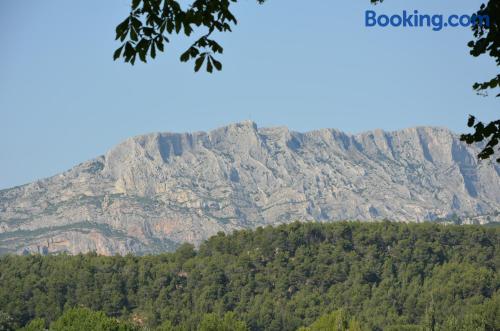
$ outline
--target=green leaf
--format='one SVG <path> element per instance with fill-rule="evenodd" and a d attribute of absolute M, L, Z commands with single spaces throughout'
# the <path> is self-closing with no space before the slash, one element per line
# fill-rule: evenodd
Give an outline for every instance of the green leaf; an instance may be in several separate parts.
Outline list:
<path fill-rule="evenodd" d="M 151 57 L 154 59 L 156 56 L 156 50 L 155 43 L 151 43 Z"/>
<path fill-rule="evenodd" d="M 190 25 L 189 23 L 184 21 L 183 23 L 184 29 L 184 31 L 185 35 L 190 36 L 190 34 L 191 34 L 193 30 Z"/>
<path fill-rule="evenodd" d="M 139 54 L 139 57 L 142 62 L 147 63 L 147 59 L 145 53 L 141 52 L 137 53 Z"/>
<path fill-rule="evenodd" d="M 132 46 L 130 42 L 126 42 L 123 55 L 125 57 L 125 61 L 128 62 L 130 62 L 135 53 L 135 49 Z"/>
<path fill-rule="evenodd" d="M 467 126 L 469 127 L 473 127 L 475 123 L 475 117 L 471 115 L 468 120 Z"/>
<path fill-rule="evenodd" d="M 166 26 L 167 30 L 168 33 L 172 33 L 174 29 L 174 24 L 172 20 L 173 19 L 168 19 L 167 22 Z"/>
<path fill-rule="evenodd" d="M 138 41 L 138 35 L 135 29 L 136 28 L 131 28 L 130 31 L 130 36 L 131 40 L 136 41 Z"/>
<path fill-rule="evenodd" d="M 113 57 L 113 61 L 114 59 L 115 61 L 119 58 L 124 47 L 124 45 L 122 45 L 122 46 L 115 50 Z"/>
<path fill-rule="evenodd" d="M 142 30 L 143 34 L 148 37 L 152 37 L 153 33 L 155 33 L 155 32 L 154 28 L 148 27 L 143 27 Z"/>
<path fill-rule="evenodd" d="M 213 64 L 215 68 L 219 71 L 223 70 L 222 69 L 222 63 L 212 58 Z"/>
<path fill-rule="evenodd" d="M 182 62 L 187 62 L 189 60 L 190 56 L 190 51 L 189 49 L 186 51 L 182 54 L 181 53 L 180 60 Z"/>
<path fill-rule="evenodd" d="M 213 72 L 212 57 L 209 57 L 207 61 L 207 72 L 211 73 Z"/>
<path fill-rule="evenodd" d="M 116 27 L 116 40 L 124 37 L 125 36 L 126 36 L 129 26 L 129 17 L 128 17 Z M 121 39 L 122 41 L 124 40 L 122 39 Z"/>
<path fill-rule="evenodd" d="M 180 17 L 178 16 L 176 16 L 175 21 L 175 29 L 176 33 L 179 33 L 181 29 L 182 25 L 182 21 Z"/>
<path fill-rule="evenodd" d="M 198 56 L 199 52 L 199 50 L 195 47 L 191 46 L 189 50 L 190 54 L 191 57 L 194 58 L 197 56 Z"/>
<path fill-rule="evenodd" d="M 163 39 L 160 36 L 160 38 L 155 40 L 158 50 L 162 52 L 164 51 Z"/>
<path fill-rule="evenodd" d="M 142 26 L 142 22 L 138 19 L 137 18 L 132 16 L 131 19 L 131 23 L 134 28 L 138 31 L 139 31 Z"/>
<path fill-rule="evenodd" d="M 137 8 L 142 0 L 133 0 L 132 3 L 132 8 L 133 10 Z"/>
<path fill-rule="evenodd" d="M 203 64 L 203 63 L 205 59 L 205 55 L 201 55 L 196 59 L 195 63 L 195 67 L 194 68 L 195 72 L 198 72 Z"/>

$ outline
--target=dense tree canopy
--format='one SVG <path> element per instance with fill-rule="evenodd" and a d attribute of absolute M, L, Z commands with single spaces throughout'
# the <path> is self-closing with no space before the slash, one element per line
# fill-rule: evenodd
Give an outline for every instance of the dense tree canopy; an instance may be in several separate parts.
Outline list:
<path fill-rule="evenodd" d="M 500 228 L 488 228 L 477 226 L 450 226 L 426 224 L 365 223 L 353 222 L 324 224 L 312 223 L 260 228 L 254 231 L 241 231 L 229 236 L 221 233 L 202 244 L 198 250 L 187 244 L 180 247 L 176 252 L 154 256 L 124 256 L 104 257 L 93 254 L 73 256 L 4 256 L 0 258 L 0 323 L 4 330 L 40 323 L 58 330 L 72 324 L 99 323 L 120 330 L 131 326 L 159 330 L 226 330 L 228 325 L 237 325 L 239 330 L 324 330 L 321 326 L 336 320 L 340 330 L 500 330 Z M 73 309 L 87 309 L 77 318 Z"/>

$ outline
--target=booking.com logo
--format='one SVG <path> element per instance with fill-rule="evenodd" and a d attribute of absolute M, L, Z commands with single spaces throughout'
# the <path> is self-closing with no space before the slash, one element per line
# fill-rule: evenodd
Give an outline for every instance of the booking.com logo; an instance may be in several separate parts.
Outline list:
<path fill-rule="evenodd" d="M 435 31 L 440 31 L 444 28 L 449 27 L 462 27 L 481 26 L 486 28 L 490 28 L 490 17 L 486 15 L 482 16 L 478 15 L 451 15 L 447 16 L 440 14 L 429 15 L 427 14 L 421 14 L 415 9 L 412 14 L 405 10 L 401 14 L 389 15 L 384 14 L 378 15 L 374 10 L 367 10 L 365 13 L 365 27 L 373 27 L 377 26 L 382 27 L 392 26 L 393 27 L 430 27 Z"/>

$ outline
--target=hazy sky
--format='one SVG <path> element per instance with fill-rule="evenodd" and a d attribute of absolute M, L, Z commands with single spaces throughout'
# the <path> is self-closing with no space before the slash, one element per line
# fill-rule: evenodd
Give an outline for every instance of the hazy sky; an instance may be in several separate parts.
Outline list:
<path fill-rule="evenodd" d="M 154 62 L 134 66 L 111 60 L 117 44 L 114 40 L 114 28 L 129 12 L 129 0 L 58 0 L 1 0 L 0 9 L 0 188 L 10 187 L 55 174 L 103 153 L 126 137 L 156 131 L 189 131 L 206 130 L 249 118 L 261 126 L 285 125 L 300 131 L 329 127 L 355 132 L 379 128 L 391 130 L 420 125 L 444 126 L 463 133 L 468 113 L 476 114 L 483 119 L 498 117 L 499 99 L 478 97 L 470 88 L 474 81 L 492 78 L 498 69 L 490 58 L 476 59 L 468 54 L 467 42 L 471 39 L 471 30 L 464 28 L 451 28 L 438 32 L 425 28 L 365 28 L 364 13 L 367 9 L 397 14 L 403 9 L 432 13 L 457 14 L 472 13 L 482 1 L 470 0 L 386 0 L 383 5 L 371 6 L 368 0 L 347 1 L 319 0 L 270 0 L 261 7 L 252 0 L 245 0 L 234 6 L 240 24 L 232 32 L 219 38 L 225 48 L 223 72 L 212 75 L 194 73 L 192 64 L 180 64 L 178 57 L 188 42 L 180 39 Z"/>

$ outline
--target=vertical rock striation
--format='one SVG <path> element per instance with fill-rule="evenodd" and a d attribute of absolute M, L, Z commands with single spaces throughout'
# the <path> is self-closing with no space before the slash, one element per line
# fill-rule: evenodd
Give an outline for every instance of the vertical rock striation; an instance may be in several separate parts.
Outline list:
<path fill-rule="evenodd" d="M 72 254 L 96 250 L 99 254 L 154 253 L 172 249 L 185 240 L 197 244 L 204 239 L 218 232 L 296 221 L 374 220 L 387 219 L 395 221 L 418 222 L 452 217 L 470 221 L 487 222 L 500 221 L 500 167 L 490 162 L 477 163 L 475 148 L 462 144 L 456 135 L 443 128 L 418 127 L 393 132 L 375 131 L 352 135 L 333 129 L 326 129 L 303 133 L 289 131 L 286 127 L 258 129 L 254 122 L 241 122 L 208 132 L 184 133 L 157 133 L 130 138 L 98 158 L 81 164 L 62 174 L 22 186 L 0 191 L 0 253 L 49 253 L 66 251 Z"/>

